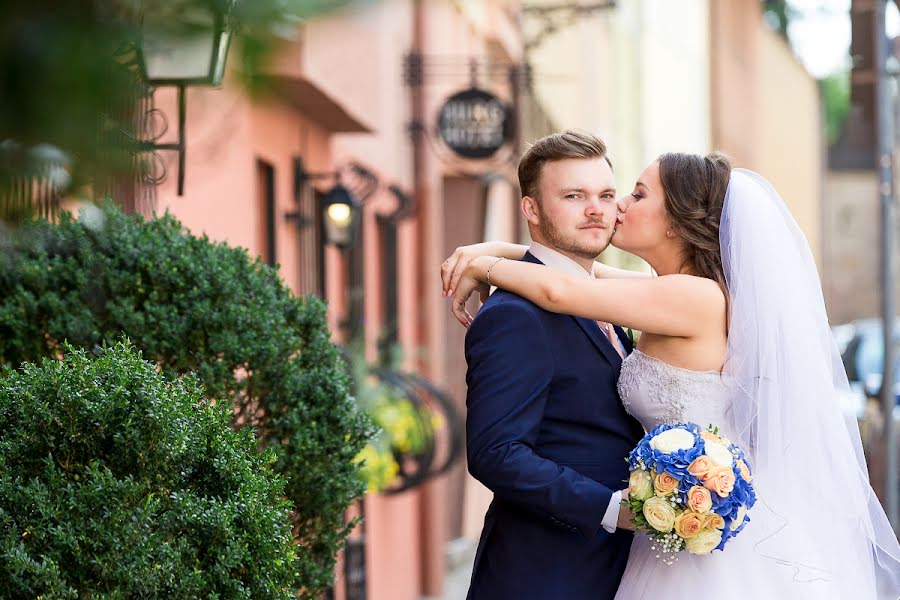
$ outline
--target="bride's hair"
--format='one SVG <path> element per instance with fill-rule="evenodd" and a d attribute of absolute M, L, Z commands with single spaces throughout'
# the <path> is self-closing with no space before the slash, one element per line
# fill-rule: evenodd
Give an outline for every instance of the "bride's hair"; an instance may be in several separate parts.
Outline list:
<path fill-rule="evenodd" d="M 686 259 L 694 274 L 715 280 L 727 295 L 719 238 L 719 227 L 732 167 L 728 157 L 717 151 L 705 156 L 685 153 L 667 153 L 659 157 L 659 175 L 662 185 L 666 210 L 671 220 L 674 230 L 685 243 Z"/>

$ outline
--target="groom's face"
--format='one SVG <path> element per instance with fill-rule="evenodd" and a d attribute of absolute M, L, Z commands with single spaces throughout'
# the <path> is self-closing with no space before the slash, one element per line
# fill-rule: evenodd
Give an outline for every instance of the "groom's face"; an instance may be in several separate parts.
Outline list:
<path fill-rule="evenodd" d="M 614 229 L 616 216 L 616 192 L 612 170 L 605 158 L 589 159 L 567 159 L 548 163 L 543 166 L 538 184 L 539 198 L 525 198 L 525 211 L 536 240 L 565 253 L 587 259 L 593 259 L 608 247 Z M 529 215 L 529 205 L 534 208 Z"/>

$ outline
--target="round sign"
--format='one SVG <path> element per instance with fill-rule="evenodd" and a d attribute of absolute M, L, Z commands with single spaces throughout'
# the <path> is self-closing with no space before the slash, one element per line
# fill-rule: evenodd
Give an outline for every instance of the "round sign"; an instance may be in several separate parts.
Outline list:
<path fill-rule="evenodd" d="M 449 97 L 441 108 L 438 117 L 438 132 L 442 140 L 458 155 L 468 158 L 486 158 L 496 153 L 511 137 L 512 121 L 510 109 L 494 95 L 479 89 L 469 89 Z"/>

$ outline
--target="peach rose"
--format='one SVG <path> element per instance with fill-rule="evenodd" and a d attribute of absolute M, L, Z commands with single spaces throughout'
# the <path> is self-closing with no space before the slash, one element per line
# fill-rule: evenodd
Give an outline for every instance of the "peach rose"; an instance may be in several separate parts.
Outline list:
<path fill-rule="evenodd" d="M 666 496 L 671 494 L 678 486 L 679 480 L 667 473 L 663 472 L 657 474 L 654 478 L 654 489 L 657 496 Z"/>
<path fill-rule="evenodd" d="M 703 479 L 705 476 L 713 466 L 711 459 L 707 455 L 702 455 L 695 459 L 688 468 L 688 472 L 692 475 L 701 479 Z"/>
<path fill-rule="evenodd" d="M 725 524 L 724 520 L 719 514 L 712 513 L 705 516 L 703 524 L 703 529 L 708 530 L 724 530 Z"/>
<path fill-rule="evenodd" d="M 687 505 L 691 510 L 702 514 L 708 512 L 712 507 L 712 501 L 710 491 L 704 487 L 698 486 L 694 486 L 688 491 L 687 498 Z"/>
<path fill-rule="evenodd" d="M 703 479 L 704 483 L 704 487 L 716 493 L 723 498 L 727 497 L 733 489 L 736 479 L 733 470 L 729 467 L 714 467 L 707 472 Z"/>
<path fill-rule="evenodd" d="M 723 532 L 718 529 L 713 531 L 702 531 L 695 536 L 685 541 L 685 546 L 688 552 L 697 555 L 709 555 L 721 542 Z"/>
<path fill-rule="evenodd" d="M 642 512 L 648 523 L 654 530 L 664 533 L 670 532 L 673 528 L 676 515 L 675 511 L 669 501 L 658 497 L 652 497 L 644 503 Z"/>
<path fill-rule="evenodd" d="M 746 464 L 743 459 L 738 459 L 736 465 L 739 470 L 741 476 L 746 482 L 751 482 L 752 478 L 749 468 Z"/>
<path fill-rule="evenodd" d="M 691 511 L 685 511 L 676 517 L 674 524 L 674 530 L 679 536 L 685 539 L 689 539 L 695 536 L 701 532 L 705 522 L 704 516 Z"/>
<path fill-rule="evenodd" d="M 721 438 L 718 436 L 708 431 L 704 431 L 700 433 L 701 439 L 708 442 L 717 443 L 721 443 Z"/>

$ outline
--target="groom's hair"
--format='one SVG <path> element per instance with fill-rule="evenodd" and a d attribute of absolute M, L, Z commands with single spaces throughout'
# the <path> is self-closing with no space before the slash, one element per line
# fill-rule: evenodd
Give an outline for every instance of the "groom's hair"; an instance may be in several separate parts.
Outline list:
<path fill-rule="evenodd" d="M 585 131 L 571 129 L 560 133 L 554 133 L 539 139 L 526 151 L 519 163 L 518 170 L 519 185 L 522 195 L 539 199 L 539 181 L 541 172 L 545 163 L 569 159 L 587 159 L 604 158 L 612 169 L 612 164 L 607 154 L 606 144 L 599 138 Z"/>

